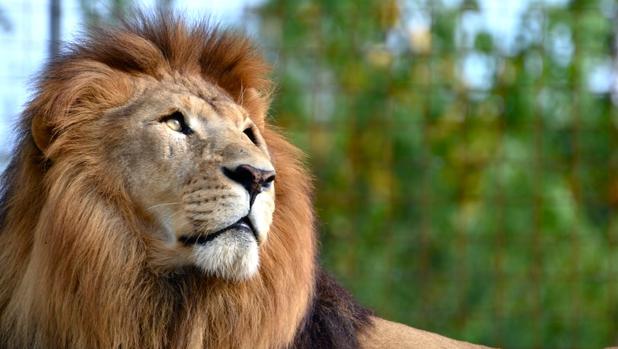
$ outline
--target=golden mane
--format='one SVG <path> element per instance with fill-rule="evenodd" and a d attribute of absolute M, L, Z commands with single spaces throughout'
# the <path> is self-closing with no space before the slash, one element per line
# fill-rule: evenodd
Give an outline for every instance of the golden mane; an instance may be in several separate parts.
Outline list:
<path fill-rule="evenodd" d="M 310 198 L 311 182 L 301 163 L 301 153 L 264 121 L 271 88 L 267 65 L 258 52 L 244 37 L 204 23 L 189 27 L 177 16 L 161 14 L 152 17 L 141 15 L 115 29 L 95 29 L 46 67 L 37 83 L 36 93 L 24 112 L 19 129 L 20 139 L 9 168 L 5 171 L 0 214 L 0 264 L 4 270 L 0 273 L 0 348 L 174 348 L 197 347 L 220 348 L 268 348 L 289 346 L 307 321 L 315 289 L 315 239 Z M 113 134 L 113 127 L 100 121 L 103 111 L 123 103 L 132 97 L 132 77 L 145 76 L 154 79 L 173 74 L 201 78 L 218 85 L 248 110 L 267 142 L 277 173 L 276 209 L 269 239 L 262 248 L 260 274 L 245 283 L 234 283 L 208 277 L 190 268 L 173 275 L 162 275 L 147 267 L 144 242 L 149 223 L 139 221 L 122 184 L 109 169 L 104 169 L 92 149 L 101 145 L 94 141 Z"/>

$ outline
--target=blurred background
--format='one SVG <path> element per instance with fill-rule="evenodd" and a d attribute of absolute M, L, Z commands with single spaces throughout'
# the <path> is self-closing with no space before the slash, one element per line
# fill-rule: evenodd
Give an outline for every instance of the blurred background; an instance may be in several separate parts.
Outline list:
<path fill-rule="evenodd" d="M 0 163 L 5 163 L 13 144 L 13 125 L 30 93 L 29 85 L 48 57 L 61 49 L 57 42 L 75 38 L 89 23 L 111 22 L 132 5 L 165 6 L 180 9 L 193 19 L 208 15 L 255 38 L 273 65 L 277 89 L 271 113 L 273 123 L 282 126 L 291 140 L 305 151 L 317 185 L 316 202 L 322 241 L 322 262 L 362 302 L 384 317 L 464 340 L 509 348 L 600 348 L 618 344 L 618 175 L 618 40 L 618 2 L 614 0 L 439 0 L 315 0 L 137 1 L 38 0 L 2 0 L 0 4 Z"/>

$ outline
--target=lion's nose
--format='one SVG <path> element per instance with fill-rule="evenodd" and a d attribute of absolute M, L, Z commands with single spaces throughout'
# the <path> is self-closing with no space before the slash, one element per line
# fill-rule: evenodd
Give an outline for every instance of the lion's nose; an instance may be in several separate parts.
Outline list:
<path fill-rule="evenodd" d="M 223 172 L 227 177 L 243 186 L 247 190 L 250 195 L 252 204 L 256 196 L 264 189 L 271 185 L 275 178 L 275 172 L 271 170 L 265 170 L 259 169 L 247 164 L 243 164 L 231 169 L 223 166 Z"/>

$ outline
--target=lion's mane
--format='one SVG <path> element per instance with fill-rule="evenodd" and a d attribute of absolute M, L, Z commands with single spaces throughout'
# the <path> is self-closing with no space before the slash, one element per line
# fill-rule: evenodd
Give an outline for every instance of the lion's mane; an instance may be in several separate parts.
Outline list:
<path fill-rule="evenodd" d="M 355 304 L 316 264 L 316 239 L 310 199 L 311 181 L 301 163 L 301 154 L 265 121 L 271 87 L 268 77 L 268 66 L 253 46 L 243 37 L 207 24 L 187 25 L 178 17 L 166 13 L 152 16 L 139 15 L 116 29 L 94 29 L 78 43 L 70 46 L 44 69 L 19 125 L 19 141 L 4 177 L 0 215 L 0 348 L 202 348 L 353 347 L 358 345 L 355 333 L 369 322 L 367 312 Z M 269 239 L 262 248 L 260 272 L 247 282 L 235 283 L 209 277 L 192 268 L 173 274 L 162 274 L 149 267 L 145 244 L 148 222 L 140 221 L 120 180 L 104 168 L 93 149 L 102 145 L 91 140 L 114 135 L 113 123 L 106 123 L 103 129 L 94 128 L 92 121 L 102 117 L 103 111 L 126 102 L 132 95 L 131 77 L 144 76 L 159 79 L 163 74 L 200 77 L 220 86 L 248 110 L 266 139 L 277 173 L 276 209 Z M 252 88 L 257 94 L 245 95 Z"/>

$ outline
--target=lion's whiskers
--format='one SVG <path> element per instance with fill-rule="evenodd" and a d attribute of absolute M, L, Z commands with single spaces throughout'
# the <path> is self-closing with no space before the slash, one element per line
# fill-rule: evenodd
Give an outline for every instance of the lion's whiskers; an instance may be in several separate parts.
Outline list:
<path fill-rule="evenodd" d="M 145 210 L 149 211 L 155 208 L 164 206 L 179 205 L 183 203 L 179 201 L 175 202 L 172 202 L 156 204 L 149 207 Z"/>

